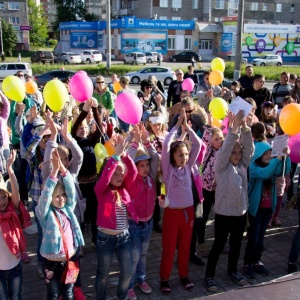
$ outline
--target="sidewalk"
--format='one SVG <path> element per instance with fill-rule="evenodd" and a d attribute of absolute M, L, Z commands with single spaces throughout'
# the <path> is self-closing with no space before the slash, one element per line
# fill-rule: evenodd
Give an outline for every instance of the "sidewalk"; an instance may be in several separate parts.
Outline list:
<path fill-rule="evenodd" d="M 194 284 L 194 289 L 190 292 L 183 289 L 178 279 L 176 263 L 177 258 L 174 259 L 174 265 L 170 282 L 172 292 L 169 297 L 162 295 L 159 289 L 159 272 L 161 252 L 161 234 L 154 232 L 152 238 L 148 252 L 147 271 L 147 279 L 153 290 L 151 294 L 147 295 L 143 294 L 138 288 L 135 289 L 139 300 L 154 299 L 199 299 L 213 294 L 206 291 L 203 280 L 205 272 L 205 268 L 190 264 L 190 278 Z M 263 254 L 262 260 L 270 271 L 270 275 L 265 277 L 258 275 L 255 280 L 248 280 L 250 285 L 254 285 L 276 279 L 287 274 L 287 259 L 294 234 L 298 227 L 298 215 L 297 210 L 285 211 L 283 208 L 280 213 L 282 226 L 268 229 L 264 244 L 266 249 Z M 23 265 L 23 300 L 39 300 L 46 299 L 46 287 L 44 281 L 39 278 L 36 271 L 36 257 L 35 253 L 36 245 L 36 235 L 26 235 L 28 243 L 27 249 L 32 262 Z M 81 274 L 82 288 L 88 299 L 96 299 L 94 285 L 97 263 L 96 255 L 94 246 L 90 242 L 90 232 L 85 232 L 85 240 L 87 245 L 84 248 L 85 255 L 81 260 Z M 220 258 L 215 279 L 218 286 L 218 293 L 222 293 L 239 288 L 231 279 L 226 276 L 227 260 L 227 255 L 222 254 Z M 116 294 L 116 289 L 118 282 L 118 263 L 114 257 L 109 279 L 107 299 L 117 299 Z M 212 212 L 207 228 L 207 243 L 209 247 L 213 244 L 213 214 Z M 239 267 L 242 268 L 243 264 L 243 258 L 246 242 L 244 238 L 242 246 Z M 274 299 L 291 299 L 288 294 L 279 293 L 271 298 Z M 231 299 L 242 299 L 234 296 L 239 294 L 232 294 Z M 254 287 L 249 289 L 249 293 L 253 293 Z M 299 279 L 293 282 L 299 285 Z M 257 299 L 259 298 L 253 297 L 250 299 Z"/>

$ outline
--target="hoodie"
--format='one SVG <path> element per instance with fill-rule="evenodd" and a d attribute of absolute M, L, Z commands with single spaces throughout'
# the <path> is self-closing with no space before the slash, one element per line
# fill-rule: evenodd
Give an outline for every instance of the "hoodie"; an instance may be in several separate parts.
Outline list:
<path fill-rule="evenodd" d="M 248 189 L 249 203 L 249 212 L 252 216 L 256 216 L 260 203 L 262 195 L 263 189 L 263 181 L 272 178 L 272 186 L 271 190 L 272 194 L 271 198 L 272 210 L 274 213 L 277 201 L 277 197 L 275 181 L 276 178 L 289 173 L 291 166 L 291 162 L 289 157 L 286 157 L 284 165 L 284 160 L 280 160 L 276 157 L 272 158 L 269 164 L 264 167 L 258 166 L 257 159 L 261 157 L 264 153 L 272 148 L 268 143 L 264 142 L 257 142 L 255 145 L 255 151 L 251 163 L 249 167 L 249 175 L 250 177 Z"/>

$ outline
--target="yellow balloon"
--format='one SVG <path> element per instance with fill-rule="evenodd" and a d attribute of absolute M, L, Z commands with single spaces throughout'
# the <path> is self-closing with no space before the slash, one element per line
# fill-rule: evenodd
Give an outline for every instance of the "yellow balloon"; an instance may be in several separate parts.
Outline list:
<path fill-rule="evenodd" d="M 220 98 L 217 97 L 212 99 L 209 105 L 209 110 L 214 118 L 218 120 L 220 120 L 224 119 L 227 113 L 228 109 L 228 105 L 226 101 L 224 99 Z"/>
<path fill-rule="evenodd" d="M 122 88 L 119 81 L 115 81 L 117 82 L 114 82 L 113 87 L 113 89 L 116 95 L 120 90 L 121 92 Z"/>
<path fill-rule="evenodd" d="M 45 102 L 49 106 L 51 110 L 55 112 L 59 112 L 64 106 L 66 102 L 66 101 L 69 97 L 67 89 L 65 85 L 61 81 L 57 80 L 51 80 L 45 85 L 43 93 Z"/>
<path fill-rule="evenodd" d="M 222 83 L 224 79 L 224 77 L 223 72 L 222 72 L 218 70 L 214 71 L 212 71 L 209 76 L 209 80 L 210 84 L 216 86 Z"/>
<path fill-rule="evenodd" d="M 104 145 L 100 143 L 97 143 L 95 147 L 94 148 L 95 155 L 97 160 L 102 159 L 103 159 L 108 156 L 107 150 L 106 149 Z"/>
<path fill-rule="evenodd" d="M 2 85 L 2 89 L 5 95 L 9 98 L 13 100 L 18 102 L 22 102 L 24 99 L 26 95 L 25 92 L 25 86 L 24 84 L 19 77 L 11 75 L 11 76 L 6 77 L 3 81 Z"/>
<path fill-rule="evenodd" d="M 214 58 L 211 62 L 211 69 L 214 71 L 218 70 L 222 72 L 224 72 L 225 68 L 225 63 L 223 59 L 216 57 L 218 58 Z"/>

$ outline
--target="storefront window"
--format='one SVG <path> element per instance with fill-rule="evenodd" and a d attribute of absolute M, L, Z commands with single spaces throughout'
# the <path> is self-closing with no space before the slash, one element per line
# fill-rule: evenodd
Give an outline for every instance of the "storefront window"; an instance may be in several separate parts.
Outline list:
<path fill-rule="evenodd" d="M 175 37 L 169 36 L 168 39 L 168 50 L 175 50 Z"/>
<path fill-rule="evenodd" d="M 187 50 L 191 50 L 191 46 L 192 38 L 190 37 L 185 37 L 185 46 L 184 44 L 185 48 L 183 49 Z"/>
<path fill-rule="evenodd" d="M 212 44 L 213 40 L 209 39 L 200 39 L 199 42 L 199 49 L 203 50 L 207 50 L 212 49 Z"/>

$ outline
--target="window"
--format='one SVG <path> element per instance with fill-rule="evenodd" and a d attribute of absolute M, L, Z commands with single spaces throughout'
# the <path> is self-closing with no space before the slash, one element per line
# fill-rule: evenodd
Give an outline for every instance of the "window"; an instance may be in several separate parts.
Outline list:
<path fill-rule="evenodd" d="M 192 9 L 198 9 L 198 4 L 199 6 L 198 1 L 198 0 L 192 0 Z"/>
<path fill-rule="evenodd" d="M 171 36 L 169 36 L 168 39 L 168 50 L 175 50 L 175 37 Z"/>
<path fill-rule="evenodd" d="M 239 0 L 228 0 L 228 9 L 236 9 L 234 10 L 238 9 L 238 4 Z"/>
<path fill-rule="evenodd" d="M 250 5 L 250 11 L 258 11 L 258 2 L 252 2 Z"/>
<path fill-rule="evenodd" d="M 168 0 L 160 0 L 160 5 L 159 5 L 162 9 L 163 7 L 166 8 L 168 7 Z"/>
<path fill-rule="evenodd" d="M 103 34 L 98 34 L 98 47 L 101 48 L 103 47 Z"/>
<path fill-rule="evenodd" d="M 267 11 L 268 9 L 268 5 L 265 3 L 263 3 L 262 6 L 262 11 Z"/>
<path fill-rule="evenodd" d="M 277 3 L 276 6 L 276 12 L 282 12 L 282 4 L 281 3 Z"/>
<path fill-rule="evenodd" d="M 10 64 L 7 66 L 7 70 L 16 70 L 16 66 L 14 64 Z"/>
<path fill-rule="evenodd" d="M 182 6 L 182 0 L 172 0 L 172 8 L 181 8 Z"/>
<path fill-rule="evenodd" d="M 185 37 L 184 42 L 184 49 L 187 50 L 191 50 L 192 38 L 190 37 Z"/>
<path fill-rule="evenodd" d="M 211 50 L 212 48 L 213 40 L 200 39 L 199 42 L 199 49 L 206 50 Z"/>
<path fill-rule="evenodd" d="M 225 5 L 224 0 L 216 0 L 215 8 L 218 9 L 224 9 L 225 7 Z"/>
<path fill-rule="evenodd" d="M 172 17 L 172 20 L 181 20 L 181 17 Z"/>
<path fill-rule="evenodd" d="M 294 13 L 295 11 L 295 9 L 294 4 L 291 4 L 291 13 Z"/>
<path fill-rule="evenodd" d="M 168 20 L 168 17 L 166 16 L 159 16 L 159 19 L 162 20 Z"/>
<path fill-rule="evenodd" d="M 5 2 L 0 2 L 0 9 L 4 9 L 5 8 L 4 3 Z"/>
<path fill-rule="evenodd" d="M 9 17 L 9 23 L 11 24 L 15 24 L 16 25 L 20 24 L 20 20 L 19 17 Z"/>
<path fill-rule="evenodd" d="M 20 10 L 20 3 L 18 2 L 8 2 L 8 9 L 11 10 Z"/>

